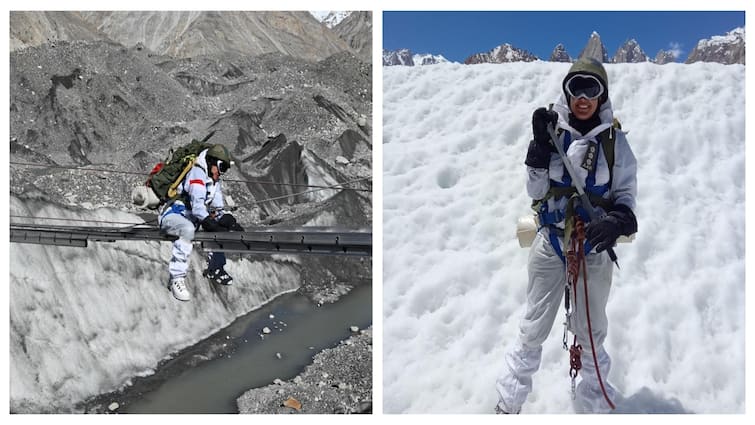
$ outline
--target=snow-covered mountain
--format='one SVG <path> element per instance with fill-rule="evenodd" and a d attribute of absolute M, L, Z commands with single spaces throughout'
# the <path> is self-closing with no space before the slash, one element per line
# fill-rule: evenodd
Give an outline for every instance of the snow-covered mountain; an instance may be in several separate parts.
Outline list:
<path fill-rule="evenodd" d="M 667 63 L 671 63 L 676 61 L 676 56 L 673 51 L 667 50 L 659 50 L 654 59 L 653 62 L 659 65 L 662 65 Z"/>
<path fill-rule="evenodd" d="M 612 63 L 637 63 L 650 61 L 648 57 L 635 39 L 629 39 L 621 46 L 619 48 L 611 60 Z"/>
<path fill-rule="evenodd" d="M 388 50 L 383 49 L 383 66 L 387 66 L 402 65 L 406 66 L 423 65 L 432 65 L 442 63 L 450 63 L 444 56 L 427 53 L 413 53 L 410 49 Z"/>
<path fill-rule="evenodd" d="M 465 64 L 494 63 L 525 62 L 529 62 L 539 60 L 539 58 L 528 51 L 513 46 L 510 44 L 506 43 L 494 48 L 488 52 L 473 54 L 464 61 Z"/>
<path fill-rule="evenodd" d="M 435 55 L 428 53 L 422 54 L 415 54 L 411 57 L 415 65 L 431 65 L 443 63 L 447 63 L 449 62 L 444 56 L 440 55 Z"/>
<path fill-rule="evenodd" d="M 483 66 L 447 64 L 424 68 L 392 67 L 383 70 L 383 405 L 384 413 L 491 414 L 497 401 L 495 380 L 504 366 L 505 349 L 517 336 L 524 309 L 528 250 L 520 248 L 514 236 L 518 218 L 532 213 L 526 190 L 525 156 L 530 139 L 532 110 L 553 102 L 561 93 L 561 82 L 570 64 L 541 62 Z M 618 389 L 617 407 L 623 413 L 656 412 L 745 413 L 745 239 L 745 66 L 708 63 L 654 65 L 654 63 L 606 64 L 612 101 L 638 162 L 638 231 L 635 241 L 615 248 L 621 267 L 614 272 L 607 312 L 609 326 L 606 348 L 613 358 L 613 366 L 606 378 Z M 533 376 L 534 388 L 521 413 L 572 413 L 568 354 L 562 347 L 564 310 L 560 311 L 543 349 L 541 369 Z"/>
<path fill-rule="evenodd" d="M 739 63 L 744 64 L 745 60 L 745 28 L 737 28 L 722 36 L 714 36 L 709 39 L 701 40 L 689 56 L 686 63 L 690 63 L 698 61 L 717 62 L 727 64 Z M 630 63 L 653 62 L 659 64 L 663 64 L 676 61 L 678 55 L 671 51 L 660 50 L 653 60 L 643 50 L 636 39 L 630 39 L 618 48 L 614 56 L 609 60 L 608 52 L 598 33 L 593 31 L 578 58 L 586 56 L 593 57 L 605 63 Z M 468 57 L 463 63 L 467 64 L 490 63 L 524 62 L 539 60 L 539 58 L 527 51 L 505 43 L 488 52 L 476 53 Z M 431 64 L 447 62 L 442 56 L 434 56 L 430 60 L 427 55 L 415 55 L 408 48 L 395 51 L 383 51 L 383 66 L 400 65 Z M 563 44 L 559 43 L 552 52 L 548 60 L 552 62 L 572 62 L 576 59 L 568 54 Z"/>
<path fill-rule="evenodd" d="M 685 63 L 692 63 L 700 61 L 707 62 L 715 62 L 727 64 L 745 64 L 745 29 L 740 27 L 733 30 L 722 36 L 714 36 L 709 39 L 701 39 L 688 57 Z"/>
<path fill-rule="evenodd" d="M 563 44 L 559 43 L 554 49 L 550 56 L 549 61 L 554 62 L 571 62 L 573 61 L 571 57 L 567 52 Z"/>
<path fill-rule="evenodd" d="M 309 13 L 317 19 L 328 27 L 333 28 L 349 16 L 353 12 L 349 11 L 309 11 Z"/>
<path fill-rule="evenodd" d="M 413 53 L 409 49 L 403 48 L 405 49 L 393 50 L 383 50 L 383 66 L 392 66 L 399 65 L 410 66 L 414 66 Z"/>

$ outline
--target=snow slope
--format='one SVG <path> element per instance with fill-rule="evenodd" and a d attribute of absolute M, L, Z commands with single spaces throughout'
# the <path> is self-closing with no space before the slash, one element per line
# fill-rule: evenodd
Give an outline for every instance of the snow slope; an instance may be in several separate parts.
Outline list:
<path fill-rule="evenodd" d="M 92 243 L 86 248 L 47 246 L 15 243 L 10 245 L 10 341 L 10 410 L 17 413 L 72 412 L 76 403 L 99 393 L 114 390 L 127 383 L 130 377 L 150 373 L 161 359 L 208 336 L 229 324 L 237 317 L 254 309 L 282 293 L 294 290 L 300 285 L 299 273 L 289 259 L 277 256 L 230 258 L 226 268 L 234 278 L 233 287 L 215 288 L 200 274 L 206 264 L 201 247 L 194 245 L 187 285 L 193 296 L 192 302 L 184 303 L 175 300 L 167 289 L 167 262 L 171 254 L 171 243 L 165 242 L 120 241 L 112 243 Z M 112 209 L 84 210 L 55 206 L 43 201 L 11 196 L 10 215 L 87 220 L 83 223 L 64 221 L 42 223 L 62 225 L 96 225 L 97 221 L 137 223 L 142 221 L 138 216 Z M 26 219 L 11 217 L 11 223 L 29 223 Z"/>
<path fill-rule="evenodd" d="M 556 99 L 569 64 L 538 62 L 495 65 L 443 64 L 431 67 L 384 67 L 383 224 L 383 392 L 385 413 L 492 413 L 496 401 L 495 380 L 503 367 L 505 347 L 516 338 L 525 300 L 527 249 L 520 249 L 514 235 L 517 218 L 529 213 L 523 161 L 531 134 L 531 111 Z M 745 67 L 710 63 L 656 65 L 644 63 L 606 65 L 612 102 L 639 163 L 638 232 L 635 242 L 616 247 L 621 269 L 616 271 L 608 307 L 609 331 L 606 346 L 614 361 L 609 379 L 623 395 L 617 402 L 619 412 L 745 413 L 745 237 Z M 542 368 L 534 377 L 534 389 L 521 413 L 572 413 L 567 356 L 561 345 L 563 313 L 559 313 L 543 352 Z"/>

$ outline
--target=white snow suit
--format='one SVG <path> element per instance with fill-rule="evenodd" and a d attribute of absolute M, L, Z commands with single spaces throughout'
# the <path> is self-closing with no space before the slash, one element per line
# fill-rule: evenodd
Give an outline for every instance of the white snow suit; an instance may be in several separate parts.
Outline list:
<path fill-rule="evenodd" d="M 521 321 L 518 340 L 509 347 L 506 355 L 504 372 L 496 381 L 500 408 L 509 413 L 518 412 L 532 389 L 532 375 L 539 369 L 543 344 L 550 332 L 557 314 L 562 309 L 566 275 L 565 264 L 559 254 L 567 252 L 560 237 L 550 237 L 565 227 L 564 220 L 540 229 L 529 253 L 526 313 Z M 568 124 L 569 109 L 563 96 L 553 109 L 559 113 L 559 128 L 563 129 L 559 142 L 563 144 L 566 138 L 571 139 L 565 154 L 572 161 L 582 183 L 597 189 L 598 193 L 615 204 L 621 203 L 634 210 L 637 187 L 636 176 L 636 160 L 623 133 L 618 129 L 615 140 L 613 176 L 610 182 L 608 163 L 601 148 L 594 175 L 588 180 L 588 171 L 580 166 L 590 143 L 597 143 L 596 136 L 612 125 L 613 117 L 610 100 L 604 102 L 598 114 L 602 123 L 584 136 Z M 601 375 L 609 397 L 613 400 L 616 391 L 607 381 L 611 361 L 603 346 L 607 333 L 607 319 L 605 311 L 611 285 L 613 265 L 605 251 L 598 254 L 592 251 L 586 255 L 589 304 L 592 331 Z M 577 293 L 569 291 L 572 309 L 569 328 L 577 337 L 577 343 L 582 345 L 582 369 L 579 373 L 582 379 L 577 389 L 576 411 L 598 413 L 611 410 L 602 394 L 595 369 L 587 327 L 582 276 L 580 276 Z M 527 188 L 529 196 L 538 200 L 544 198 L 551 186 L 551 181 L 568 184 L 570 180 L 558 153 L 552 153 L 548 169 L 527 168 L 528 174 Z M 563 197 L 559 199 L 552 198 L 547 201 L 548 211 L 563 214 L 568 200 Z M 604 212 L 597 205 L 598 214 Z"/>
<path fill-rule="evenodd" d="M 215 211 L 215 219 L 219 219 L 222 215 L 223 201 L 221 182 L 215 182 L 208 174 L 206 159 L 207 148 L 198 155 L 194 165 L 178 188 L 178 197 L 174 202 L 164 205 L 160 211 L 159 225 L 162 232 L 179 238 L 173 243 L 172 254 L 169 264 L 169 271 L 171 279 L 187 276 L 188 263 L 193 247 L 192 243 L 195 231 L 199 223 L 210 214 L 208 207 Z M 225 265 L 225 256 L 221 252 L 208 254 L 208 269 L 214 270 Z"/>

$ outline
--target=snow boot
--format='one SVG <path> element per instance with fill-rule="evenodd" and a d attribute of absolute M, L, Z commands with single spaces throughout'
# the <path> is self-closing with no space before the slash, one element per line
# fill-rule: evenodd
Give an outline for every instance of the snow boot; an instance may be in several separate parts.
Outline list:
<path fill-rule="evenodd" d="M 221 267 L 212 271 L 208 269 L 204 270 L 203 275 L 209 279 L 214 283 L 227 286 L 232 284 L 232 279 L 228 273 Z"/>
<path fill-rule="evenodd" d="M 184 301 L 189 301 L 191 298 L 191 296 L 185 285 L 185 280 L 182 276 L 178 278 L 172 278 L 170 282 L 169 289 L 177 300 Z"/>

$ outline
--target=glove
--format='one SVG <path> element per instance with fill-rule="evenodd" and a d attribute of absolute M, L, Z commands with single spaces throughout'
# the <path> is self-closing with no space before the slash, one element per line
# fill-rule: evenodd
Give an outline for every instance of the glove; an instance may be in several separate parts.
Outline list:
<path fill-rule="evenodd" d="M 556 111 L 551 110 L 547 110 L 543 107 L 536 109 L 533 113 L 532 122 L 533 134 L 535 142 L 549 148 L 550 150 L 550 136 L 547 130 L 547 126 L 550 124 L 554 129 L 558 121 L 558 115 Z"/>
<path fill-rule="evenodd" d="M 225 231 L 225 228 L 224 228 L 218 224 L 219 223 L 208 216 L 207 216 L 200 223 L 202 227 L 205 231 L 212 232 L 220 232 Z"/>
<path fill-rule="evenodd" d="M 554 127 L 558 120 L 558 114 L 554 111 L 549 111 L 541 107 L 534 111 L 532 119 L 533 134 L 534 138 L 530 143 L 525 161 L 525 164 L 534 168 L 548 168 L 553 150 L 547 128 L 550 123 Z"/>
<path fill-rule="evenodd" d="M 586 230 L 586 237 L 597 253 L 599 253 L 614 246 L 618 237 L 622 235 L 629 236 L 637 231 L 637 223 L 635 215 L 630 208 L 622 204 L 616 204 L 608 214 L 589 224 Z"/>
<path fill-rule="evenodd" d="M 221 226 L 229 230 L 236 231 L 244 231 L 244 229 L 239 225 L 234 216 L 228 213 L 226 213 L 221 216 L 221 218 L 216 222 Z"/>

